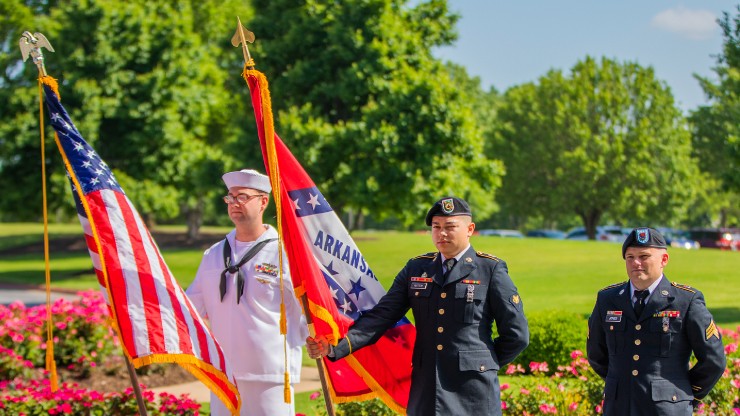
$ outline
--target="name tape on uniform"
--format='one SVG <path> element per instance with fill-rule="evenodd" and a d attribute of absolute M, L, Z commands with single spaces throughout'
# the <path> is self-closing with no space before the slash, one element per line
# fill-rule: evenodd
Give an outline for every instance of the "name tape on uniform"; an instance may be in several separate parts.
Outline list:
<path fill-rule="evenodd" d="M 623 311 L 619 310 L 621 311 L 607 311 L 606 322 L 621 322 L 622 319 Z"/>

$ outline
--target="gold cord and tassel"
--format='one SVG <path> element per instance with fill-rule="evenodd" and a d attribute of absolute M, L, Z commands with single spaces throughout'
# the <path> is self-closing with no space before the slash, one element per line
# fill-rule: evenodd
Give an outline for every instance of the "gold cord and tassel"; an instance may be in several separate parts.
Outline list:
<path fill-rule="evenodd" d="M 39 78 L 39 106 L 41 163 L 42 179 L 42 194 L 44 239 L 45 278 L 46 292 L 47 332 L 45 363 L 46 370 L 49 374 L 50 380 L 50 388 L 52 392 L 56 392 L 59 388 L 58 377 L 54 355 L 54 347 L 52 313 L 51 299 L 50 274 L 48 218 L 47 193 L 45 161 L 45 129 L 43 117 L 43 84 L 49 85 L 58 95 L 58 86 L 56 80 L 48 76 L 43 76 Z"/>
<path fill-rule="evenodd" d="M 246 63 L 242 75 L 246 82 L 251 74 L 260 82 L 263 117 L 263 129 L 269 166 L 269 173 L 276 209 L 278 236 L 280 291 L 281 296 L 280 311 L 280 332 L 283 336 L 284 362 L 284 397 L 285 403 L 291 403 L 291 395 L 290 376 L 288 358 L 287 333 L 287 322 L 285 302 L 283 266 L 283 236 L 282 223 L 281 192 L 279 170 L 274 138 L 274 123 L 270 96 L 266 77 L 260 72 L 250 68 L 254 66 L 254 61 L 250 58 Z"/>

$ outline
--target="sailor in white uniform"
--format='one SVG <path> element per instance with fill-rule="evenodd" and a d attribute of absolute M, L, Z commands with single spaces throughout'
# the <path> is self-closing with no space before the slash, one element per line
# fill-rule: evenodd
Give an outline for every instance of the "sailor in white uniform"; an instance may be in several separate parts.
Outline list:
<path fill-rule="evenodd" d="M 306 321 L 293 290 L 287 260 L 287 256 L 283 255 L 283 284 L 287 323 L 287 362 L 291 386 L 291 404 L 284 402 L 284 374 L 286 370 L 286 357 L 284 353 L 284 338 L 280 333 L 280 309 L 281 299 L 277 234 L 273 227 L 262 223 L 263 214 L 268 204 L 271 188 L 268 177 L 253 170 L 242 170 L 224 174 L 223 179 L 229 192 L 224 198 L 228 206 L 228 213 L 235 227 L 225 238 L 206 250 L 194 280 L 186 292 L 198 312 L 210 321 L 210 326 L 234 372 L 242 402 L 240 414 L 250 416 L 271 415 L 294 415 L 293 384 L 300 382 L 301 348 L 308 334 Z M 230 414 L 224 404 L 212 392 L 211 397 L 211 414 L 217 416 Z"/>

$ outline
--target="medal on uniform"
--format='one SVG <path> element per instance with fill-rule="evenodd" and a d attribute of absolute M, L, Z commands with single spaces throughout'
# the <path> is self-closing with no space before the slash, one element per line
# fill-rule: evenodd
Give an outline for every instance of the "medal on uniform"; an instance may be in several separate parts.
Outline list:
<path fill-rule="evenodd" d="M 668 316 L 664 316 L 662 319 L 662 326 L 663 332 L 668 332 L 669 328 L 669 323 L 670 321 Z"/>
<path fill-rule="evenodd" d="M 474 294 L 475 286 L 471 284 L 470 283 L 467 287 L 467 301 L 468 303 L 472 303 L 474 300 Z"/>

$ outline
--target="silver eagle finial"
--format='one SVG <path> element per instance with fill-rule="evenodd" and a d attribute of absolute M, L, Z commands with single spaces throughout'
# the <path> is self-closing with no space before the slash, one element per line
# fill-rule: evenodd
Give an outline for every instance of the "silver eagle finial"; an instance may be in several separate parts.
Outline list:
<path fill-rule="evenodd" d="M 42 48 L 45 48 L 51 52 L 55 52 L 47 38 L 41 33 L 37 32 L 33 34 L 28 31 L 24 31 L 19 41 L 19 43 L 24 63 L 30 55 L 33 59 L 33 62 L 38 68 L 40 74 L 46 77 L 46 71 L 44 65 Z"/>

